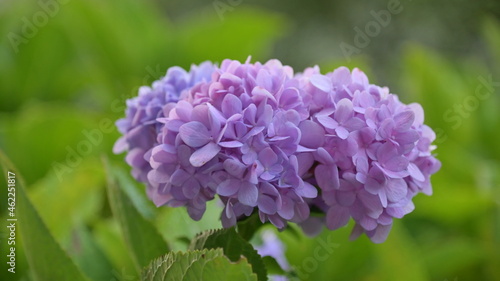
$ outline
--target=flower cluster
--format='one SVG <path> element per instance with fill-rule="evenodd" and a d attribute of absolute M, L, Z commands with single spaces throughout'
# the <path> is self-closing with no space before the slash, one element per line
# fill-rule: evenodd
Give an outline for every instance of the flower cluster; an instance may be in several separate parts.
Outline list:
<path fill-rule="evenodd" d="M 375 242 L 384 241 L 392 224 L 392 217 L 400 218 L 414 209 L 411 198 L 419 192 L 431 193 L 429 177 L 439 169 L 440 163 L 431 155 L 434 132 L 423 124 L 423 110 L 418 104 L 404 105 L 385 88 L 369 84 L 366 76 L 357 69 L 350 71 L 343 67 L 325 75 L 320 74 L 319 68 L 310 68 L 294 76 L 293 69 L 271 59 L 265 64 L 224 60 L 218 68 L 207 62 L 187 73 L 179 68 L 171 68 L 162 80 L 154 83 L 152 88 L 142 88 L 138 97 L 128 102 L 127 117 L 116 124 L 124 135 L 116 144 L 115 151 L 128 150 L 127 161 L 133 168 L 133 175 L 140 181 L 146 182 L 148 195 L 156 205 L 186 206 L 190 217 L 198 221 L 205 211 L 206 203 L 217 195 L 224 204 L 221 220 L 224 227 L 231 227 L 241 218 L 257 212 L 262 222 L 269 221 L 280 229 L 289 221 L 299 223 L 310 233 L 320 219 L 310 215 L 311 209 L 324 211 L 327 228 L 334 229 L 344 226 L 352 216 L 356 223 L 353 235 L 365 233 Z"/>

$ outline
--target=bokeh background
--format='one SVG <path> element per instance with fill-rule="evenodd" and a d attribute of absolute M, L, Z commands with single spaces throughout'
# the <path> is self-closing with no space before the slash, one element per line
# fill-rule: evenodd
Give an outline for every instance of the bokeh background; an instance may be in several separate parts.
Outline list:
<path fill-rule="evenodd" d="M 129 173 L 122 156 L 110 152 L 119 132 L 103 128 L 124 115 L 125 100 L 135 95 L 139 86 L 148 84 L 164 75 L 167 68 L 174 65 L 187 66 L 207 60 L 218 62 L 225 58 L 244 60 L 251 54 L 253 62 L 277 58 L 297 71 L 318 64 L 324 73 L 342 65 L 362 68 L 374 84 L 386 85 L 406 103 L 417 102 L 424 106 L 426 121 L 438 134 L 436 154 L 442 162 L 442 170 L 432 177 L 434 193 L 431 197 L 420 195 L 414 199 L 416 210 L 401 220 L 397 220 L 387 241 L 375 246 L 365 236 L 350 242 L 348 238 L 352 224 L 334 232 L 324 231 L 319 238 L 336 244 L 335 248 L 323 262 L 314 258 L 314 251 L 322 245 L 318 239 L 311 239 L 291 230 L 277 234 L 286 244 L 286 255 L 291 265 L 301 269 L 304 280 L 500 280 L 500 1 L 443 0 L 311 1 L 222 0 L 212 1 L 175 0 L 171 1 L 98 0 L 0 0 L 0 147 L 12 160 L 25 178 L 30 198 L 53 235 L 86 274 L 96 280 L 135 280 L 138 276 L 116 220 L 112 216 L 106 194 L 106 177 L 101 158 L 104 154 Z M 191 222 L 184 209 L 156 208 L 146 200 L 142 184 L 134 183 L 127 189 L 144 216 L 154 223 L 174 250 L 184 250 L 187 246 L 183 241 L 204 229 L 220 227 L 218 205 L 212 204 L 201 222 Z M 22 247 L 18 236 L 16 275 L 6 271 L 6 236 L 7 189 L 3 174 L 0 188 L 1 280 L 33 280 Z M 397 11 L 376 28 L 372 23 L 381 11 L 388 11 L 389 7 L 397 7 Z M 370 33 L 364 43 L 356 40 L 357 29 Z M 101 134 L 103 138 L 88 139 L 92 132 Z M 349 56 L 343 47 L 349 46 Z"/>

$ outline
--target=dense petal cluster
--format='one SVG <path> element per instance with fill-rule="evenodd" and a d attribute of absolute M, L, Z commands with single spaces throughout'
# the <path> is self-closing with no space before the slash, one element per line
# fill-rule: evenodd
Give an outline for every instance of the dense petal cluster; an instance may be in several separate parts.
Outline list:
<path fill-rule="evenodd" d="M 190 72 L 176 66 L 168 69 L 166 75 L 161 79 L 153 83 L 152 87 L 143 86 L 139 90 L 139 94 L 137 97 L 127 100 L 127 104 L 126 117 L 117 121 L 116 125 L 118 129 L 123 135 L 115 144 L 113 151 L 117 153 L 128 151 L 126 159 L 127 163 L 133 168 L 132 173 L 136 179 L 143 182 L 147 182 L 147 173 L 151 170 L 148 158 L 144 155 L 149 155 L 149 151 L 157 144 L 157 138 L 162 126 L 156 119 L 165 116 L 178 100 L 182 92 L 189 89 L 199 82 L 211 80 L 210 79 L 215 67 L 212 63 L 206 62 L 197 66 L 192 64 Z"/>
<path fill-rule="evenodd" d="M 440 162 L 430 154 L 434 148 L 431 144 L 435 137 L 434 132 L 427 126 L 423 124 L 423 110 L 419 104 L 406 105 L 400 102 L 397 96 L 389 93 L 388 89 L 369 84 L 366 75 L 356 68 L 351 73 L 345 66 L 325 75 L 321 75 L 318 68 L 307 69 L 299 78 L 310 103 L 310 119 L 302 131 L 303 134 L 312 134 L 314 142 L 308 142 L 303 136 L 301 144 L 314 150 L 301 155 L 304 170 L 309 170 L 311 174 L 302 176 L 307 181 L 318 186 L 322 192 L 320 200 L 316 200 L 313 204 L 326 213 L 326 226 L 332 230 L 346 225 L 351 217 L 357 222 L 351 236 L 355 237 L 364 232 L 375 242 L 381 242 L 385 240 L 391 228 L 393 218 L 400 218 L 414 209 L 412 198 L 419 192 L 431 195 L 430 175 L 440 169 Z"/>
<path fill-rule="evenodd" d="M 171 68 L 163 80 L 154 83 L 152 88 L 142 88 L 138 97 L 128 102 L 127 117 L 118 121 L 118 127 L 124 135 L 116 144 L 116 151 L 128 150 L 127 161 L 133 168 L 133 176 L 146 183 L 148 195 L 156 205 L 186 206 L 190 217 L 198 221 L 205 211 L 206 203 L 217 195 L 225 205 L 220 219 L 224 227 L 231 227 L 239 219 L 257 212 L 263 222 L 269 221 L 280 229 L 289 221 L 300 223 L 308 233 L 315 233 L 319 222 L 325 221 L 327 228 L 335 229 L 344 225 L 352 218 L 356 221 L 353 236 L 365 233 L 375 242 L 385 241 L 394 217 L 400 218 L 414 209 L 412 198 L 419 192 L 431 194 L 429 177 L 439 169 L 440 164 L 431 153 L 435 136 L 432 130 L 423 124 L 423 109 L 417 104 L 404 105 L 388 89 L 369 84 L 367 77 L 357 69 L 350 71 L 343 66 L 325 75 L 320 74 L 318 67 L 306 69 L 303 73 L 294 74 L 292 69 L 273 59 L 264 64 L 226 60 L 218 67 L 205 63 L 186 72 L 178 68 Z M 326 213 L 323 220 L 309 214 L 312 208 Z"/>
<path fill-rule="evenodd" d="M 148 175 L 149 195 L 157 205 L 186 206 L 192 219 L 200 219 L 205 210 L 205 201 L 212 199 L 216 193 L 225 205 L 221 218 L 225 227 L 233 226 L 241 215 L 249 216 L 256 206 L 262 221 L 268 220 L 278 227 L 283 228 L 287 221 L 304 221 L 309 215 L 309 207 L 304 199 L 317 197 L 317 189 L 312 185 L 303 181 L 299 174 L 297 156 L 300 151 L 301 132 L 299 125 L 310 116 L 302 99 L 298 80 L 294 78 L 291 68 L 283 66 L 276 60 L 272 60 L 263 65 L 259 63 L 251 64 L 226 59 L 214 73 L 210 82 L 201 83 L 194 87 L 179 101 L 166 118 L 157 119 L 165 125 L 159 136 L 160 144 L 153 148 L 150 161 L 153 170 Z"/>

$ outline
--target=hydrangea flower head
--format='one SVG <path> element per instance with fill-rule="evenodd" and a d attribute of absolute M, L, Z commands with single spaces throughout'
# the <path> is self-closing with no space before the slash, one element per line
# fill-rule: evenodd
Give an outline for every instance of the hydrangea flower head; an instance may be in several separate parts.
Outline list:
<path fill-rule="evenodd" d="M 144 155 L 149 155 L 149 151 L 157 144 L 157 137 L 163 124 L 156 121 L 157 118 L 165 116 L 178 100 L 182 92 L 189 89 L 199 82 L 209 80 L 214 69 L 214 65 L 209 62 L 204 62 L 198 66 L 192 65 L 189 73 L 179 67 L 173 67 L 169 68 L 165 76 L 159 80 L 154 82 L 152 87 L 143 86 L 139 90 L 139 95 L 127 101 L 126 117 L 116 122 L 118 129 L 123 135 L 115 144 L 113 149 L 116 154 L 128 150 L 126 159 L 127 163 L 133 167 L 132 174 L 138 181 L 147 182 L 147 174 L 150 169 L 149 158 Z"/>
<path fill-rule="evenodd" d="M 319 69 L 309 69 L 300 77 L 301 83 L 309 96 L 311 111 L 309 132 L 314 129 L 317 133 L 315 138 L 323 140 L 313 147 L 315 150 L 301 157 L 309 158 L 307 168 L 312 171 L 310 177 L 304 180 L 317 185 L 322 191 L 321 202 L 314 203 L 326 213 L 326 226 L 333 230 L 347 224 L 351 217 L 356 223 L 352 237 L 365 233 L 375 242 L 384 242 L 392 225 L 392 218 L 400 218 L 415 209 L 411 199 L 419 192 L 431 194 L 430 176 L 440 168 L 440 162 L 433 157 L 431 152 L 435 147 L 431 145 L 435 138 L 433 131 L 423 123 L 424 118 L 421 106 L 417 104 L 406 105 L 400 102 L 397 96 L 389 93 L 389 89 L 370 84 L 364 73 L 357 69 L 351 72 L 346 68 L 342 67 L 324 75 L 319 74 Z"/>
<path fill-rule="evenodd" d="M 431 195 L 430 175 L 440 169 L 440 163 L 432 154 L 435 133 L 424 123 L 423 110 L 419 104 L 405 105 L 386 88 L 370 84 L 365 74 L 359 70 L 342 67 L 324 75 L 320 73 L 319 67 L 309 68 L 302 73 L 294 74 L 291 67 L 282 65 L 278 60 L 271 60 L 263 64 L 225 60 L 217 67 L 208 62 L 193 68 L 189 73 L 179 68 L 171 68 L 163 79 L 154 83 L 152 88 L 142 88 L 138 97 L 128 101 L 127 117 L 116 124 L 124 135 L 116 144 L 116 151 L 128 150 L 127 161 L 133 168 L 132 173 L 137 179 L 146 183 L 148 195 L 157 206 L 168 205 L 173 207 L 186 206 L 191 219 L 200 220 L 205 211 L 206 202 L 218 196 L 224 205 L 221 220 L 224 227 L 234 226 L 238 220 L 257 212 L 262 222 L 268 221 L 281 229 L 289 222 L 299 223 L 308 234 L 319 233 L 323 222 L 332 230 L 346 225 L 351 218 L 356 222 L 352 238 L 364 233 L 376 243 L 386 240 L 394 218 L 400 218 L 414 209 L 412 198 L 419 192 Z M 324 217 L 310 216 L 311 207 L 324 213 Z"/>
<path fill-rule="evenodd" d="M 264 64 L 225 60 L 212 76 L 212 80 L 193 87 L 181 101 L 172 109 L 167 117 L 159 119 L 165 125 L 159 136 L 161 143 L 152 150 L 151 161 L 152 170 L 148 175 L 150 196 L 157 205 L 167 204 L 173 206 L 185 205 L 193 219 L 200 219 L 205 209 L 205 201 L 212 199 L 216 193 L 225 204 L 221 217 L 224 227 L 234 226 L 239 216 L 249 216 L 256 207 L 263 222 L 269 220 L 279 228 L 283 228 L 287 221 L 302 221 L 309 216 L 309 208 L 304 199 L 317 197 L 317 189 L 309 183 L 303 181 L 299 173 L 297 155 L 301 148 L 299 144 L 301 137 L 300 124 L 309 117 L 307 108 L 303 102 L 298 80 L 293 77 L 292 69 L 273 59 Z"/>

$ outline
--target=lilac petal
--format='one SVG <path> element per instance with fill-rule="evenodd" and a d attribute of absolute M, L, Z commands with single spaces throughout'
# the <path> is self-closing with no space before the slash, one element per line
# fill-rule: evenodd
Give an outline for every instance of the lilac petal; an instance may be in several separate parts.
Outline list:
<path fill-rule="evenodd" d="M 189 206 L 188 205 L 187 210 L 189 215 L 193 220 L 198 221 L 202 218 L 203 215 L 206 210 L 206 208 L 199 209 Z"/>
<path fill-rule="evenodd" d="M 296 106 L 300 105 L 302 101 L 301 100 L 299 90 L 295 88 L 286 88 L 282 93 L 279 99 L 280 107 L 287 109 L 296 107 Z"/>
<path fill-rule="evenodd" d="M 321 147 L 317 149 L 317 154 L 316 156 L 318 161 L 324 164 L 332 165 L 335 163 L 332 157 L 324 148 Z"/>
<path fill-rule="evenodd" d="M 192 154 L 192 148 L 191 148 L 186 145 L 179 145 L 177 149 L 177 154 L 178 162 L 181 166 L 186 168 L 191 166 L 189 160 L 189 159 Z"/>
<path fill-rule="evenodd" d="M 413 125 L 417 126 L 423 124 L 424 120 L 424 113 L 423 109 L 421 105 L 417 103 L 413 103 L 408 105 L 408 107 L 413 111 L 415 118 L 414 116 L 414 121 Z"/>
<path fill-rule="evenodd" d="M 277 197 L 281 196 L 280 195 L 278 191 L 275 186 L 267 182 L 261 182 L 260 185 L 260 192 L 266 194 L 271 195 Z"/>
<path fill-rule="evenodd" d="M 304 182 L 303 186 L 300 188 L 296 188 L 296 190 L 295 190 L 297 194 L 298 195 L 305 198 L 316 198 L 318 194 L 318 192 L 315 186 L 311 185 L 310 183 Z"/>
<path fill-rule="evenodd" d="M 385 191 L 387 195 L 387 199 L 392 202 L 397 202 L 402 199 L 406 197 L 408 189 L 406 182 L 402 179 L 389 179 L 387 182 L 387 186 L 385 187 Z"/>
<path fill-rule="evenodd" d="M 341 128 L 340 126 L 336 128 L 335 131 L 338 137 L 342 139 L 347 139 L 348 135 L 349 137 L 349 132 L 346 128 L 342 127 Z"/>
<path fill-rule="evenodd" d="M 146 163 L 143 156 L 144 156 L 144 150 L 138 147 L 129 151 L 126 156 L 125 159 L 128 164 L 133 167 L 139 167 Z"/>
<path fill-rule="evenodd" d="M 331 230 L 335 230 L 341 227 L 346 225 L 349 221 L 350 217 L 350 214 L 348 208 L 339 206 L 332 206 L 328 211 L 326 215 L 326 226 Z"/>
<path fill-rule="evenodd" d="M 338 127 L 339 125 L 337 121 L 336 121 L 332 118 L 326 115 L 316 115 L 316 118 L 320 124 L 329 129 L 334 129 Z"/>
<path fill-rule="evenodd" d="M 200 167 L 202 166 L 212 159 L 218 154 L 221 149 L 220 146 L 212 142 L 210 142 L 203 147 L 197 150 L 193 153 L 189 159 L 190 162 L 192 166 L 196 167 Z"/>
<path fill-rule="evenodd" d="M 384 168 L 389 170 L 392 171 L 397 172 L 406 170 L 409 164 L 409 160 L 406 158 L 402 156 L 397 156 L 390 159 L 386 162 L 383 164 Z"/>
<path fill-rule="evenodd" d="M 258 190 L 256 186 L 255 185 L 248 182 L 243 182 L 240 187 L 238 193 L 238 200 L 245 205 L 253 207 L 257 205 L 258 195 Z"/>
<path fill-rule="evenodd" d="M 278 157 L 276 153 L 269 147 L 267 147 L 265 148 L 259 152 L 258 157 L 259 160 L 265 168 L 269 167 L 278 161 Z"/>
<path fill-rule="evenodd" d="M 399 156 L 397 152 L 397 149 L 395 145 L 390 142 L 387 142 L 382 145 L 379 146 L 377 150 L 377 158 L 379 162 L 383 164 L 384 163 L 388 161 L 392 158 Z"/>
<path fill-rule="evenodd" d="M 370 235 L 370 240 L 375 243 L 383 243 L 387 238 L 390 231 L 392 227 L 392 224 L 388 225 L 379 225 L 375 230 L 374 234 Z"/>
<path fill-rule="evenodd" d="M 182 186 L 182 192 L 186 198 L 191 199 L 195 198 L 198 194 L 200 190 L 201 187 L 199 183 L 196 179 L 192 178 L 187 179 Z"/>
<path fill-rule="evenodd" d="M 244 146 L 242 145 L 244 144 L 238 141 L 225 141 L 223 142 L 219 142 L 219 145 L 223 147 L 230 148 L 236 148 Z"/>
<path fill-rule="evenodd" d="M 385 119 L 381 124 L 377 132 L 377 139 L 380 140 L 390 139 L 392 135 L 393 129 L 394 131 L 395 124 L 393 120 L 388 118 L 389 119 Z"/>
<path fill-rule="evenodd" d="M 370 193 L 374 195 L 378 194 L 379 192 L 382 188 L 383 187 L 381 183 L 377 180 L 371 177 L 367 177 L 365 183 L 365 190 Z"/>
<path fill-rule="evenodd" d="M 286 196 L 283 196 L 282 199 L 282 203 L 281 207 L 278 211 L 278 214 L 283 218 L 287 220 L 289 220 L 293 218 L 294 214 L 294 205 L 293 200 Z"/>
<path fill-rule="evenodd" d="M 411 126 L 413 123 L 415 119 L 415 115 L 413 111 L 411 110 L 407 110 L 397 114 L 394 116 L 394 120 L 396 124 L 397 129 L 400 131 L 408 130 Z"/>
<path fill-rule="evenodd" d="M 179 134 L 184 143 L 194 148 L 200 147 L 208 143 L 210 139 L 210 134 L 205 126 L 201 123 L 196 121 L 192 121 L 183 125 L 179 128 Z"/>
<path fill-rule="evenodd" d="M 177 162 L 177 158 L 175 154 L 167 153 L 169 152 L 165 151 L 163 146 L 162 145 L 158 145 L 152 149 L 152 154 L 151 158 L 156 161 L 158 162 L 165 163 L 173 163 Z"/>
<path fill-rule="evenodd" d="M 365 216 L 358 222 L 366 231 L 374 230 L 377 226 L 378 225 L 376 220 L 370 217 L 366 216 Z"/>
<path fill-rule="evenodd" d="M 343 206 L 348 207 L 352 205 L 356 199 L 356 193 L 351 191 L 338 191 L 334 194 L 336 194 L 336 200 L 339 205 Z"/>
<path fill-rule="evenodd" d="M 269 221 L 275 226 L 279 229 L 280 229 L 284 228 L 285 224 L 281 218 L 277 215 L 270 215 L 269 217 Z"/>
<path fill-rule="evenodd" d="M 168 120 L 165 124 L 165 128 L 169 130 L 170 131 L 175 132 L 179 132 L 180 127 L 184 124 L 185 124 L 185 122 L 181 120 L 177 119 L 172 119 L 174 120 Z"/>
<path fill-rule="evenodd" d="M 217 194 L 224 196 L 230 197 L 236 194 L 238 191 L 240 187 L 241 183 L 241 181 L 234 179 L 229 179 L 224 181 L 217 186 Z"/>
<path fill-rule="evenodd" d="M 423 182 L 424 180 L 425 182 L 425 178 L 420 169 L 414 163 L 410 163 L 408 166 L 408 170 L 410 174 L 415 180 Z"/>
<path fill-rule="evenodd" d="M 165 183 L 169 182 L 170 178 L 168 174 L 161 172 L 157 170 L 152 170 L 148 172 L 147 177 L 150 182 L 159 183 Z"/>
<path fill-rule="evenodd" d="M 245 165 L 238 161 L 233 159 L 228 159 L 224 161 L 223 166 L 226 172 L 233 176 L 240 178 L 241 178 L 243 174 L 247 167 Z"/>
<path fill-rule="evenodd" d="M 349 131 L 353 131 L 358 130 L 366 126 L 366 123 L 362 120 L 360 118 L 354 117 L 345 122 L 344 125 L 344 127 L 348 129 Z"/>
<path fill-rule="evenodd" d="M 210 125 L 211 132 L 213 137 L 215 137 L 219 135 L 221 128 L 221 124 L 226 121 L 226 120 L 219 110 L 209 103 L 207 103 L 208 109 L 208 113 L 209 111 L 208 117 Z"/>
<path fill-rule="evenodd" d="M 335 112 L 334 115 L 334 119 L 340 123 L 344 123 L 345 122 L 353 116 L 353 106 L 352 102 L 348 99 L 344 98 L 337 103 L 337 107 Z"/>
<path fill-rule="evenodd" d="M 363 192 L 359 192 L 357 196 L 359 199 L 368 210 L 375 211 L 380 215 L 383 211 L 383 202 L 381 202 L 379 196 L 375 195 L 373 195 L 365 191 L 366 192 L 361 191 Z"/>
<path fill-rule="evenodd" d="M 258 203 L 259 210 L 263 212 L 264 213 L 271 215 L 276 213 L 277 209 L 276 202 L 269 196 L 261 194 L 259 194 Z"/>
<path fill-rule="evenodd" d="M 152 200 L 155 205 L 155 206 L 159 207 L 169 203 L 169 202 L 173 200 L 173 196 L 169 193 L 161 194 L 163 193 L 154 192 L 154 193 L 150 195 L 151 200 Z"/>
<path fill-rule="evenodd" d="M 332 81 L 327 77 L 323 75 L 319 74 L 315 74 L 311 76 L 309 81 L 313 86 L 322 91 L 327 93 L 332 91 Z"/>
<path fill-rule="evenodd" d="M 323 128 L 317 123 L 310 120 L 306 120 L 300 123 L 299 128 L 301 132 L 301 138 L 299 143 L 306 147 L 312 148 L 316 148 L 322 146 L 324 141 L 325 132 Z"/>
<path fill-rule="evenodd" d="M 113 147 L 113 153 L 118 154 L 122 152 L 127 150 L 128 149 L 128 145 L 125 136 L 121 136 L 116 142 Z"/>
<path fill-rule="evenodd" d="M 190 178 L 191 178 L 191 175 L 184 170 L 182 169 L 178 169 L 170 176 L 170 180 L 171 184 L 178 186 L 182 185 L 184 182 Z"/>
<path fill-rule="evenodd" d="M 339 86 L 343 85 L 347 85 L 351 83 L 351 76 L 350 72 L 348 68 L 343 66 L 338 68 L 333 71 L 332 76 L 333 84 Z"/>
<path fill-rule="evenodd" d="M 229 202 L 228 203 L 225 208 L 221 215 L 221 221 L 224 228 L 229 228 L 235 225 L 236 223 L 236 215 L 235 215 L 232 207 Z"/>
<path fill-rule="evenodd" d="M 305 220 L 309 217 L 310 213 L 310 209 L 308 204 L 305 202 L 300 202 L 296 204 L 295 205 L 295 211 L 294 209 L 295 214 L 294 219 L 293 217 L 294 222 L 301 222 Z"/>
<path fill-rule="evenodd" d="M 232 94 L 227 94 L 224 98 L 221 105 L 222 112 L 226 115 L 225 116 L 229 117 L 235 114 L 238 114 L 242 112 L 242 105 L 241 100 L 234 95 Z"/>
<path fill-rule="evenodd" d="M 248 121 L 251 124 L 255 124 L 256 120 L 256 115 L 257 109 L 256 105 L 252 103 L 253 104 L 248 105 L 243 111 L 243 115 L 244 119 Z"/>
<path fill-rule="evenodd" d="M 336 189 L 340 186 L 337 166 L 333 165 L 334 166 L 326 165 L 318 165 L 315 169 L 315 177 L 319 187 L 324 190 L 331 190 Z"/>
<path fill-rule="evenodd" d="M 414 143 L 418 140 L 420 136 L 419 135 L 416 131 L 412 130 L 410 130 L 408 131 L 399 133 L 396 135 L 396 139 L 398 143 L 403 144 L 407 144 Z"/>
<path fill-rule="evenodd" d="M 179 118 L 180 119 L 185 121 L 190 120 L 191 113 L 192 109 L 193 109 L 191 104 L 185 101 L 179 101 L 176 106 L 175 111 L 177 115 Z"/>

